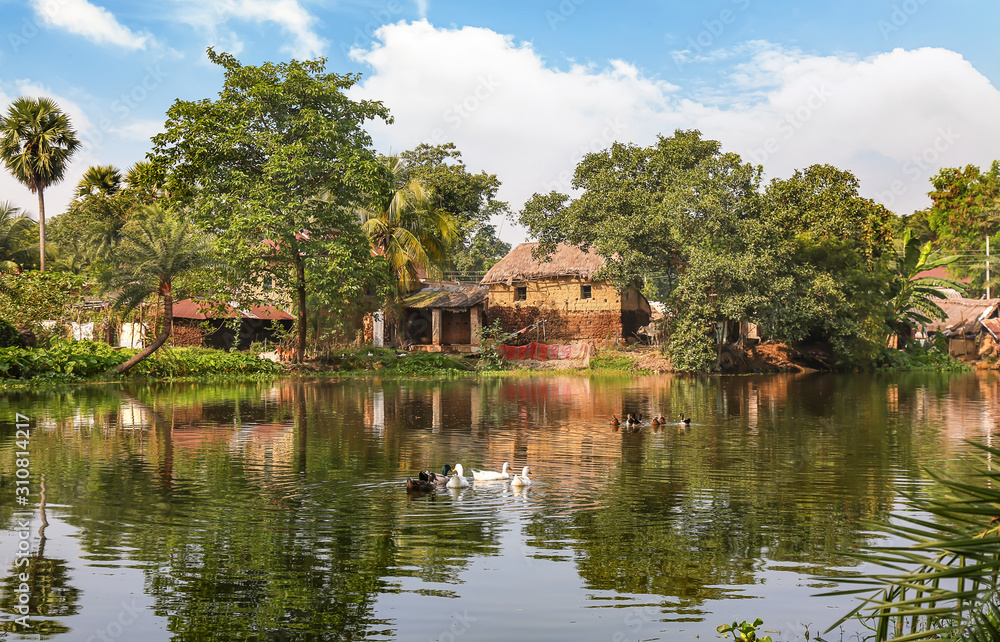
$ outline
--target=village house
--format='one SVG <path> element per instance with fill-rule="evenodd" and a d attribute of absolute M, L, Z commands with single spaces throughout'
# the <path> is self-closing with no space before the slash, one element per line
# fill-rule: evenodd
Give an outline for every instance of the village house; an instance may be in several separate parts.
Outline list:
<path fill-rule="evenodd" d="M 953 296 L 936 302 L 948 316 L 943 320 L 935 320 L 917 333 L 916 339 L 930 339 L 938 332 L 947 338 L 949 354 L 955 357 L 970 359 L 983 358 L 993 354 L 1000 338 L 1000 299 L 971 299 Z"/>
<path fill-rule="evenodd" d="M 633 342 L 638 340 L 638 330 L 649 323 L 651 312 L 650 304 L 635 287 L 621 293 L 608 281 L 594 280 L 593 275 L 605 265 L 604 258 L 592 251 L 586 252 L 575 246 L 560 244 L 545 262 L 533 259 L 532 252 L 538 243 L 521 243 L 487 272 L 480 284 L 488 287 L 487 319 L 489 323 L 498 318 L 504 331 L 515 332 L 529 328 L 511 343 L 534 341 L 569 344 L 592 341 L 600 343 Z"/>
<path fill-rule="evenodd" d="M 177 347 L 200 346 L 228 350 L 246 350 L 254 343 L 278 343 L 279 328 L 286 334 L 291 332 L 296 317 L 277 307 L 264 305 L 237 308 L 231 305 L 196 299 L 184 299 L 173 304 L 173 330 L 172 345 Z"/>
<path fill-rule="evenodd" d="M 477 285 L 452 282 L 434 282 L 424 281 L 421 289 L 406 296 L 402 302 L 402 323 L 401 330 L 403 343 L 412 349 L 433 352 L 477 353 L 480 343 L 480 331 L 485 313 L 487 289 Z"/>

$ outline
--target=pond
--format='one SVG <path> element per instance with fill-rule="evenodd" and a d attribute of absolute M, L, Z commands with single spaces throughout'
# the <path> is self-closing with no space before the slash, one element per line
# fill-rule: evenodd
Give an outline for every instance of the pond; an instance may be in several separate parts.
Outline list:
<path fill-rule="evenodd" d="M 833 585 L 818 576 L 864 571 L 843 552 L 879 538 L 865 523 L 904 508 L 901 491 L 929 492 L 925 466 L 958 467 L 969 440 L 991 442 L 997 434 L 997 373 L 949 374 L 593 378 L 557 376 L 436 381 L 344 380 L 223 384 L 181 383 L 118 388 L 92 386 L 0 394 L 0 561 L 3 569 L 0 628 L 13 639 L 120 640 L 676 640 L 715 639 L 718 624 L 760 616 L 776 641 L 813 638 L 854 606 L 850 598 L 815 597 Z M 404 480 L 447 463 L 498 470 L 506 460 L 517 471 L 527 464 L 533 484 L 522 489 L 501 481 L 408 496 Z M 627 412 L 693 417 L 690 426 L 646 427 L 637 434 L 612 429 L 610 416 Z M 832 640 L 864 638 L 864 628 L 853 621 L 823 637 Z"/>

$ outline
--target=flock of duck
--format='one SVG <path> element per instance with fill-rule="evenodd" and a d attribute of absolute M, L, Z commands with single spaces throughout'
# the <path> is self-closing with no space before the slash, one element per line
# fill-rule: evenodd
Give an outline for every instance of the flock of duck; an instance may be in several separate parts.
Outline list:
<path fill-rule="evenodd" d="M 467 488 L 470 484 L 464 473 L 464 469 L 462 463 L 456 463 L 454 469 L 448 464 L 443 465 L 441 472 L 421 471 L 417 479 L 406 478 L 406 488 L 408 492 L 431 492 L 443 487 L 453 489 Z M 477 482 L 485 482 L 510 480 L 511 485 L 521 487 L 528 486 L 532 483 L 528 475 L 530 467 L 524 466 L 520 475 L 509 473 L 510 463 L 504 461 L 501 472 L 494 471 L 471 469 L 473 480 Z M 641 414 L 628 413 L 623 422 L 614 414 L 610 423 L 614 431 L 621 429 L 627 432 L 639 432 L 645 424 Z M 690 425 L 692 419 L 681 413 L 679 420 L 671 422 L 659 413 L 650 420 L 648 425 L 654 429 L 673 424 L 683 428 Z"/>
<path fill-rule="evenodd" d="M 645 425 L 641 414 L 637 414 L 628 413 L 625 421 L 620 421 L 617 415 L 613 415 L 610 424 L 613 430 L 617 431 L 621 426 L 624 431 L 631 432 L 638 432 Z M 691 417 L 685 417 L 684 413 L 680 413 L 680 419 L 672 422 L 667 420 L 660 412 L 650 420 L 648 425 L 655 430 L 663 426 L 674 424 L 682 428 L 689 426 L 691 422 Z"/>
<path fill-rule="evenodd" d="M 468 487 L 470 483 L 465 476 L 463 465 L 457 462 L 453 470 L 449 464 L 445 464 L 440 473 L 425 471 L 420 472 L 417 479 L 407 478 L 406 483 L 407 492 L 430 492 L 442 487 L 456 489 Z M 504 462 L 501 472 L 471 469 L 474 481 L 482 482 L 510 480 L 511 486 L 529 486 L 532 482 L 528 476 L 530 466 L 524 466 L 520 475 L 509 473 L 509 462 Z"/>

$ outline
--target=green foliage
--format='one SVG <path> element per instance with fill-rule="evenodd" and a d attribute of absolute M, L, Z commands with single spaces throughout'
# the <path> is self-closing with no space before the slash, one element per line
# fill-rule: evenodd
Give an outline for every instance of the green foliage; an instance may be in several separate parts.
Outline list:
<path fill-rule="evenodd" d="M 30 271 L 18 274 L 0 274 L 0 317 L 43 336 L 41 322 L 45 320 L 54 320 L 60 326 L 76 319 L 76 311 L 73 306 L 81 300 L 81 291 L 84 285 L 83 277 L 67 273 Z"/>
<path fill-rule="evenodd" d="M 330 360 L 330 366 L 338 372 L 351 371 L 367 372 L 376 371 L 382 374 L 394 374 L 419 376 L 455 372 L 464 372 L 469 370 L 468 365 L 453 357 L 442 353 L 412 352 L 399 352 L 392 349 L 363 346 L 362 348 L 343 352 L 338 356 L 334 355 Z"/>
<path fill-rule="evenodd" d="M 7 202 L 0 202 L 0 273 L 7 273 L 37 267 L 38 263 L 37 225 L 27 217 L 23 215 L 20 209 Z"/>
<path fill-rule="evenodd" d="M 153 357 L 141 362 L 131 371 L 137 376 L 159 379 L 169 379 L 189 377 L 220 376 L 235 376 L 277 374 L 285 371 L 281 365 L 259 357 L 251 352 L 229 352 L 205 348 L 172 348 L 156 352 Z"/>
<path fill-rule="evenodd" d="M 428 197 L 433 207 L 447 213 L 456 220 L 458 234 L 449 257 L 453 268 L 461 274 L 484 273 L 511 250 L 511 246 L 497 238 L 495 227 L 489 223 L 491 217 L 507 214 L 508 204 L 495 198 L 501 183 L 496 175 L 483 172 L 471 174 L 461 160 L 461 153 L 453 143 L 434 146 L 423 144 L 401 155 L 412 168 L 414 175 L 429 191 Z"/>
<path fill-rule="evenodd" d="M 505 370 L 509 367 L 506 359 L 501 356 L 498 350 L 498 346 L 511 339 L 515 334 L 506 332 L 502 329 L 500 319 L 495 319 L 492 323 L 483 326 L 479 329 L 480 351 L 478 356 L 477 371 L 500 371 Z"/>
<path fill-rule="evenodd" d="M 948 354 L 947 343 L 945 339 L 942 346 L 932 344 L 926 348 L 915 342 L 908 343 L 904 350 L 885 349 L 880 359 L 879 369 L 894 371 L 906 371 L 917 370 L 943 372 L 960 372 L 967 371 L 971 368 L 959 360 Z M 942 340 L 944 335 L 938 335 Z"/>
<path fill-rule="evenodd" d="M 986 236 L 993 236 L 1000 232 L 1000 161 L 994 161 L 989 170 L 985 171 L 976 166 L 969 165 L 964 168 L 942 168 L 931 180 L 933 188 L 931 192 L 932 206 L 927 216 L 929 225 L 935 234 L 937 243 L 948 252 L 959 253 L 982 250 Z"/>
<path fill-rule="evenodd" d="M 387 188 L 372 195 L 359 210 L 362 226 L 375 252 L 387 260 L 395 276 L 398 292 L 402 295 L 418 287 L 418 274 L 422 272 L 431 276 L 440 276 L 450 248 L 457 235 L 456 219 L 444 210 L 433 207 L 428 191 L 407 165 L 403 158 L 390 156 L 382 158 Z"/>
<path fill-rule="evenodd" d="M 39 381 L 70 381 L 101 377 L 136 354 L 136 350 L 116 349 L 102 342 L 84 341 L 54 340 L 48 349 L 0 348 L 0 379 L 18 378 Z M 158 379 L 218 375 L 254 375 L 283 372 L 282 366 L 248 353 L 228 352 L 199 348 L 177 348 L 159 351 L 154 358 L 144 360 L 132 372 L 138 376 Z"/>
<path fill-rule="evenodd" d="M 757 630 L 764 622 L 759 618 L 757 618 L 751 623 L 744 621 L 738 624 L 735 620 L 731 625 L 720 625 L 716 630 L 721 634 L 732 633 L 734 640 L 749 642 L 772 642 L 772 638 L 768 635 L 758 639 Z"/>
<path fill-rule="evenodd" d="M 590 358 L 589 370 L 599 371 L 620 372 L 633 372 L 637 369 L 635 363 L 631 357 L 623 355 L 618 355 L 603 353 Z"/>
<path fill-rule="evenodd" d="M 70 158 L 81 144 L 67 116 L 51 99 L 20 97 L 9 105 L 7 115 L 0 118 L 0 156 L 11 175 L 38 196 L 39 244 L 40 270 L 46 270 L 44 189 L 62 180 Z"/>
<path fill-rule="evenodd" d="M 78 342 L 61 339 L 54 339 L 49 348 L 32 349 L 15 347 L 0 349 L 0 378 L 14 378 L 52 380 L 72 380 L 98 376 L 122 362 L 132 352 L 116 351 L 107 344 L 100 342 L 82 341 Z"/>
<path fill-rule="evenodd" d="M 906 513 L 896 515 L 893 521 L 878 526 L 891 536 L 911 545 L 871 546 L 856 556 L 865 562 L 884 567 L 885 571 L 840 580 L 861 587 L 834 592 L 830 595 L 863 595 L 861 604 L 827 630 L 833 629 L 848 618 L 857 616 L 870 623 L 875 633 L 874 640 L 997 640 L 997 569 L 1000 565 L 1000 476 L 993 462 L 1000 454 L 1000 450 L 973 443 L 983 454 L 975 458 L 975 467 L 971 477 L 943 476 L 934 471 L 928 471 L 940 485 L 937 496 L 927 498 L 905 493 L 910 505 Z M 928 513 L 934 520 L 913 516 Z"/>
<path fill-rule="evenodd" d="M 0 348 L 15 347 L 20 345 L 20 335 L 16 327 L 7 320 L 0 318 Z"/>
<path fill-rule="evenodd" d="M 572 186 L 585 191 L 576 201 L 563 194 L 534 195 L 526 204 L 519 219 L 539 240 L 539 253 L 549 252 L 560 242 L 596 250 L 607 262 L 596 278 L 606 278 L 621 290 L 654 278 L 667 286 L 654 289 L 673 312 L 668 319 L 670 361 L 679 371 L 706 371 L 717 365 L 712 332 L 718 322 L 747 320 L 759 324 L 767 338 L 794 343 L 825 342 L 833 347 L 842 366 L 870 366 L 874 361 L 884 340 L 882 291 L 885 278 L 880 261 L 889 241 L 891 212 L 858 194 L 858 181 L 851 173 L 820 164 L 796 172 L 790 179 L 773 181 L 762 194 L 760 187 L 761 169 L 743 162 L 736 154 L 723 153 L 717 141 L 703 140 L 698 131 L 678 131 L 647 148 L 616 143 L 603 152 L 588 154 L 577 167 Z"/>
<path fill-rule="evenodd" d="M 965 285 L 953 279 L 944 278 L 918 277 L 921 272 L 954 264 L 959 259 L 957 255 L 938 258 L 931 257 L 932 245 L 930 241 L 922 244 L 907 228 L 900 239 L 900 250 L 893 252 L 888 263 L 890 278 L 887 294 L 888 301 L 886 323 L 891 330 L 904 337 L 909 336 L 911 330 L 921 325 L 927 325 L 934 319 L 944 319 L 947 315 L 933 299 L 946 299 L 946 294 L 941 288 L 948 288 L 963 292 Z"/>
<path fill-rule="evenodd" d="M 231 55 L 208 50 L 209 59 L 223 68 L 226 79 L 217 100 L 178 101 L 168 110 L 164 133 L 154 136 L 151 160 L 167 177 L 168 200 L 217 235 L 217 247 L 224 261 L 237 269 L 228 285 L 227 301 L 274 303 L 278 297 L 295 301 L 297 312 L 297 353 L 304 354 L 309 318 L 307 296 L 313 293 L 334 315 L 363 300 L 365 292 L 384 285 L 380 278 L 387 270 L 385 262 L 372 257 L 369 244 L 354 211 L 369 195 L 386 191 L 385 175 L 370 148 L 371 138 L 361 125 L 368 119 L 390 120 L 387 109 L 378 101 L 352 101 L 347 94 L 359 76 L 326 73 L 324 60 L 243 65 Z M 273 282 L 274 292 L 267 293 L 264 284 Z"/>

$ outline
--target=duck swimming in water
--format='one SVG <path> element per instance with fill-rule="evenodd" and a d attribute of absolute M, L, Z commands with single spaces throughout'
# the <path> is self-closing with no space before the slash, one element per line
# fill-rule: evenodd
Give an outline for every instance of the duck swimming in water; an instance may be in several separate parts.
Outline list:
<path fill-rule="evenodd" d="M 469 482 L 464 476 L 464 469 L 461 463 L 456 463 L 455 468 L 456 475 L 451 477 L 448 481 L 446 485 L 449 488 L 464 488 L 469 486 Z"/>
<path fill-rule="evenodd" d="M 484 471 L 473 469 L 470 471 L 472 472 L 474 481 L 497 481 L 509 479 L 510 475 L 508 472 L 509 462 L 504 462 L 502 468 L 502 472 L 490 471 Z"/>
<path fill-rule="evenodd" d="M 531 485 L 532 481 L 528 478 L 528 474 L 530 471 L 529 466 L 524 466 L 520 475 L 514 475 L 511 481 L 511 486 L 526 486 Z"/>
<path fill-rule="evenodd" d="M 437 485 L 445 485 L 449 479 L 452 469 L 449 464 L 443 464 L 441 473 L 436 473 L 428 471 L 421 471 L 419 474 L 419 479 L 425 481 L 433 482 Z"/>

